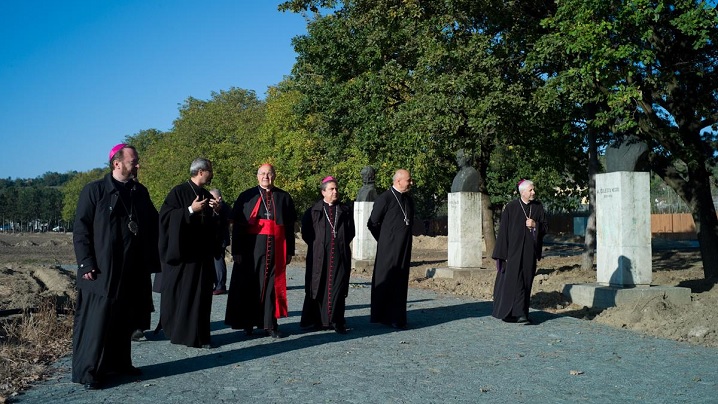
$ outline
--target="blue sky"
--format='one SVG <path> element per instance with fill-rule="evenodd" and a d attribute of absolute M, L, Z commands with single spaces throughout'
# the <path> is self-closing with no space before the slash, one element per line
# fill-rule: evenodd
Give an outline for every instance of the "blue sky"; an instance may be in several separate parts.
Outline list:
<path fill-rule="evenodd" d="M 74 0 L 2 0 L 0 7 L 0 178 L 34 178 L 48 172 L 84 171 L 105 165 L 109 149 L 124 138 L 145 129 L 169 130 L 178 115 L 178 107 L 189 97 L 208 100 L 212 93 L 232 87 L 253 90 L 263 99 L 267 88 L 278 83 L 291 72 L 296 56 L 291 45 L 291 38 L 306 33 L 306 22 L 301 15 L 276 11 L 280 0 L 213 0 L 209 1 L 169 0 L 126 0 L 120 1 Z"/>

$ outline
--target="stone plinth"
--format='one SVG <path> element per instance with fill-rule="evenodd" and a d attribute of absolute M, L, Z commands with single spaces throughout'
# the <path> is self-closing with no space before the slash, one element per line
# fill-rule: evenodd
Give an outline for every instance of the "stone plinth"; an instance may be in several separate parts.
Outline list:
<path fill-rule="evenodd" d="M 582 284 L 564 285 L 563 294 L 568 297 L 576 305 L 597 308 L 605 308 L 629 305 L 636 307 L 656 299 L 665 300 L 677 305 L 689 304 L 691 301 L 691 288 L 679 287 L 655 286 L 640 286 L 628 288 L 602 285 L 597 283 L 592 284 Z"/>
<path fill-rule="evenodd" d="M 353 274 L 373 275 L 374 260 L 358 260 L 352 259 L 352 268 Z"/>
<path fill-rule="evenodd" d="M 649 172 L 627 172 L 623 171 L 596 175 L 597 278 L 599 285 L 620 287 L 649 286 L 652 280 L 652 256 L 651 241 Z"/>
<path fill-rule="evenodd" d="M 480 268 L 482 261 L 482 223 L 480 194 L 476 192 L 453 192 L 448 194 L 448 267 L 458 269 Z"/>
<path fill-rule="evenodd" d="M 377 243 L 371 234 L 367 226 L 368 221 L 374 204 L 374 202 L 360 202 L 354 202 L 354 218 L 356 234 L 352 244 L 352 255 L 353 261 L 368 261 L 372 266 L 376 255 Z"/>
<path fill-rule="evenodd" d="M 495 271 L 484 268 L 452 268 L 441 267 L 437 268 L 430 268 L 426 269 L 418 268 L 410 268 L 410 279 L 421 278 L 433 278 L 452 279 L 460 281 L 483 282 L 494 282 L 495 276 Z"/>

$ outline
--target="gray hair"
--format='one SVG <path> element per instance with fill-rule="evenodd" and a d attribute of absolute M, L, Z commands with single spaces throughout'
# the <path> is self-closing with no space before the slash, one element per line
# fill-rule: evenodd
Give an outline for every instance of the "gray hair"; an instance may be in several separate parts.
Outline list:
<path fill-rule="evenodd" d="M 519 193 L 520 193 L 526 189 L 529 185 L 534 185 L 533 181 L 529 180 L 524 180 L 518 185 L 518 189 Z"/>
<path fill-rule="evenodd" d="M 210 170 L 211 164 L 210 160 L 209 160 L 205 158 L 195 158 L 197 159 L 193 160 L 190 166 L 190 175 L 193 177 L 197 175 L 200 170 Z"/>
<path fill-rule="evenodd" d="M 323 191 L 325 191 L 328 183 L 334 183 L 338 188 L 338 182 L 336 179 L 332 179 L 322 183 L 320 186 L 320 190 Z"/>
<path fill-rule="evenodd" d="M 214 195 L 215 193 L 217 197 L 221 197 L 222 195 L 221 191 L 217 188 L 212 188 L 209 192 Z"/>

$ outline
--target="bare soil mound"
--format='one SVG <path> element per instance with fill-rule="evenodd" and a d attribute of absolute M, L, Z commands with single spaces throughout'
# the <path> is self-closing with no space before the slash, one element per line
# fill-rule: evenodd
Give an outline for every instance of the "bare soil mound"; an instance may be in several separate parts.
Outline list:
<path fill-rule="evenodd" d="M 596 270 L 581 270 L 582 248 L 580 239 L 557 238 L 546 244 L 544 248 L 544 257 L 539 263 L 532 291 L 531 307 L 560 315 L 568 315 L 654 336 L 718 348 L 718 287 L 703 280 L 703 270 L 699 251 L 695 249 L 661 249 L 653 252 L 653 285 L 689 287 L 692 291 L 690 304 L 677 306 L 664 299 L 656 299 L 628 307 L 615 307 L 603 310 L 591 309 L 572 304 L 561 292 L 566 284 L 596 283 Z M 484 254 L 483 269 L 477 276 L 465 281 L 415 276 L 410 280 L 411 286 L 428 288 L 442 292 L 472 297 L 485 300 L 492 300 L 495 275 L 493 261 Z M 414 248 L 412 252 L 412 274 L 424 274 L 427 269 L 447 267 L 446 237 L 432 237 L 431 241 L 419 237 L 414 239 Z M 421 244 L 436 247 L 431 249 L 422 249 L 416 247 Z"/>
<path fill-rule="evenodd" d="M 71 240 L 71 234 L 57 233 L 45 233 L 39 234 L 29 233 L 9 234 L 3 232 L 0 236 L 0 313 L 14 313 L 20 310 L 37 308 L 46 298 L 54 298 L 60 307 L 67 301 L 73 300 L 75 295 L 74 279 L 75 275 L 73 271 L 63 269 L 60 265 L 71 265 L 75 260 Z"/>

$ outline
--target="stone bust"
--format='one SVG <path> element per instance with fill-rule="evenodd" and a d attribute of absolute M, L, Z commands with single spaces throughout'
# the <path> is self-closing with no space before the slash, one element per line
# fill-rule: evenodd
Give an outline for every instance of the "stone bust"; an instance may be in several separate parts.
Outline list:
<path fill-rule="evenodd" d="M 477 170 L 473 167 L 469 165 L 469 160 L 463 149 L 456 152 L 456 159 L 459 170 L 452 183 L 451 192 L 479 192 L 479 175 Z"/>
<path fill-rule="evenodd" d="M 607 148 L 605 152 L 606 164 L 606 172 L 631 171 L 649 171 L 645 168 L 648 151 L 647 143 L 639 141 L 635 136 L 628 136 L 619 143 L 613 145 Z"/>
<path fill-rule="evenodd" d="M 377 191 L 375 187 L 375 170 L 370 166 L 365 166 L 361 171 L 363 186 L 358 190 L 356 201 L 361 202 L 372 202 L 376 199 L 377 195 Z"/>

